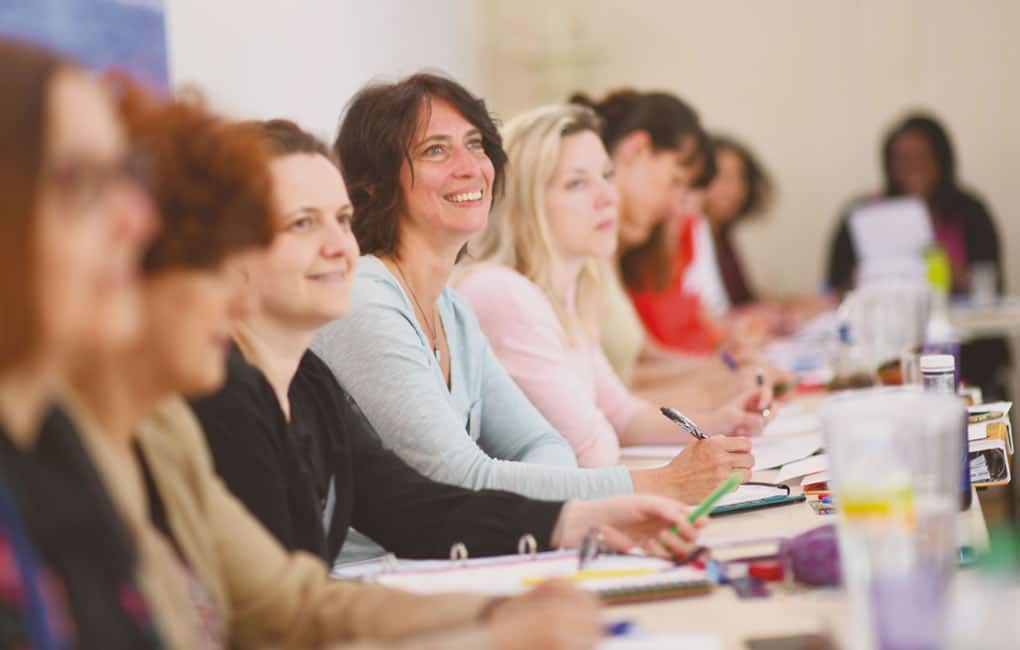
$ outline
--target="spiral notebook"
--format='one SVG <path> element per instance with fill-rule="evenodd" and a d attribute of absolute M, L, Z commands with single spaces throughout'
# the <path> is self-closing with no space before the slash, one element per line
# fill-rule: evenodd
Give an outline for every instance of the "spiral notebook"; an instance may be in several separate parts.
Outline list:
<path fill-rule="evenodd" d="M 548 579 L 570 579 L 580 588 L 599 596 L 605 604 L 621 604 L 680 597 L 707 593 L 713 586 L 704 570 L 687 566 L 678 566 L 669 561 L 647 556 L 631 555 L 602 555 L 587 563 L 583 570 L 578 571 L 578 556 L 576 552 L 557 551 L 530 555 L 503 556 L 481 560 L 432 562 L 420 568 L 397 564 L 361 578 L 380 584 L 419 593 L 473 592 L 494 595 L 514 595 L 522 593 Z"/>

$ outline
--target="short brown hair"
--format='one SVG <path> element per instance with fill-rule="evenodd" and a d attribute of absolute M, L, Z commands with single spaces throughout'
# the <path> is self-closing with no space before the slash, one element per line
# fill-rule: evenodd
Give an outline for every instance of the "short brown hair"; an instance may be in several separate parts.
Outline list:
<path fill-rule="evenodd" d="M 334 157 L 325 143 L 315 136 L 301 128 L 297 123 L 286 119 L 274 119 L 255 123 L 262 131 L 273 156 L 283 156 L 297 154 L 318 154 L 334 162 Z"/>
<path fill-rule="evenodd" d="M 132 143 L 146 164 L 150 191 L 163 222 L 160 231 L 143 258 L 142 270 L 149 275 L 172 267 L 214 268 L 231 254 L 247 248 L 267 246 L 273 238 L 274 207 L 269 169 L 270 151 L 266 141 L 253 123 L 231 123 L 207 111 L 200 96 L 194 91 L 173 102 L 158 100 L 136 86 L 128 84 L 119 97 L 120 113 Z"/>
<path fill-rule="evenodd" d="M 6 370 L 35 351 L 38 344 L 40 309 L 35 287 L 37 264 L 33 257 L 38 197 L 50 111 L 49 100 L 50 89 L 57 74 L 73 66 L 58 55 L 32 45 L 9 40 L 0 40 L 0 126 L 0 196 L 4 197 L 0 203 L 0 312 L 0 371 Z"/>
<path fill-rule="evenodd" d="M 422 109 L 431 110 L 431 100 L 439 97 L 454 106 L 481 134 L 484 150 L 494 167 L 493 195 L 498 196 L 503 186 L 506 158 L 498 128 L 484 102 L 453 80 L 433 74 L 419 73 L 398 82 L 372 84 L 359 91 L 346 109 L 334 146 L 354 210 L 353 230 L 363 254 L 394 254 L 399 242 L 399 213 L 405 204 L 400 185 L 400 169 L 406 160 L 414 179 L 414 171 L 409 149 L 417 130 Z"/>

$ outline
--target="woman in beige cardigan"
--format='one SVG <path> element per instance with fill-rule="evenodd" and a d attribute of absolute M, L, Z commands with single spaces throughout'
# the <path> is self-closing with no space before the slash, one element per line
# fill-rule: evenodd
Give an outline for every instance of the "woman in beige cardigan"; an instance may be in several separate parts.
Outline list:
<path fill-rule="evenodd" d="M 183 400 L 165 395 L 205 393 L 222 383 L 231 320 L 245 314 L 245 292 L 237 281 L 242 260 L 272 239 L 272 211 L 266 150 L 250 126 L 225 124 L 191 103 L 152 105 L 128 95 L 123 113 L 132 137 L 148 155 L 157 183 L 153 190 L 164 220 L 163 230 L 145 258 L 144 331 L 136 348 L 84 354 L 75 387 L 79 397 L 74 409 L 91 448 L 138 539 L 143 561 L 143 585 L 151 595 L 162 632 L 174 648 L 320 648 L 340 643 L 363 648 L 584 648 L 594 646 L 600 634 L 597 602 L 572 587 L 550 583 L 521 598 L 497 601 L 470 595 L 420 597 L 379 587 L 329 581 L 324 564 L 308 555 L 286 553 L 224 487 L 214 472 L 197 423 Z M 568 524 L 562 524 L 558 539 L 566 539 Z"/>

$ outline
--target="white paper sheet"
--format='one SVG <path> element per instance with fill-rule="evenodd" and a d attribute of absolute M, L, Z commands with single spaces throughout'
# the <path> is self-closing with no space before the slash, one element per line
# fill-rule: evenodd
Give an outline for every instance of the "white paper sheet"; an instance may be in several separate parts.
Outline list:
<path fill-rule="evenodd" d="M 758 471 L 780 467 L 789 463 L 809 457 L 823 448 L 821 433 L 807 433 L 802 435 L 773 438 L 757 438 L 752 443 L 752 452 L 755 458 L 754 470 Z"/>
<path fill-rule="evenodd" d="M 765 438 L 761 437 L 752 439 L 752 452 L 755 458 L 754 471 L 776 468 L 788 463 L 808 457 L 822 448 L 822 441 L 820 433 L 808 433 L 794 436 L 772 437 Z M 622 457 L 663 459 L 670 460 L 686 448 L 682 445 L 674 446 L 647 446 L 625 447 L 621 450 Z"/>
<path fill-rule="evenodd" d="M 569 577 L 576 574 L 578 567 L 577 554 L 568 556 L 528 559 L 517 556 L 504 556 L 501 561 L 462 567 L 450 566 L 440 569 L 416 570 L 384 573 L 374 576 L 374 582 L 419 593 L 475 592 L 496 595 L 515 595 L 527 591 L 535 580 Z M 601 556 L 585 566 L 585 572 L 616 571 L 630 571 L 649 572 L 625 576 L 594 576 L 576 582 L 580 588 L 595 591 L 609 587 L 643 586 L 647 583 L 658 581 L 699 583 L 705 580 L 704 571 L 688 566 L 676 567 L 672 562 L 648 556 Z"/>
<path fill-rule="evenodd" d="M 935 238 L 927 209 L 921 201 L 911 196 L 873 202 L 855 209 L 850 215 L 848 224 L 855 251 L 862 262 L 883 259 L 915 257 L 920 260 L 924 251 Z"/>
<path fill-rule="evenodd" d="M 1012 406 L 1012 402 L 1006 401 L 992 402 L 968 407 L 968 413 L 978 413 L 988 411 L 998 411 L 1004 413 L 1003 418 L 968 425 L 968 441 L 987 439 L 987 425 L 996 422 L 1005 422 L 1009 427 L 1009 413 Z"/>
<path fill-rule="evenodd" d="M 801 481 L 800 484 L 802 488 L 808 485 L 822 483 L 828 483 L 830 480 L 830 475 L 828 471 L 823 471 L 804 476 Z"/>
<path fill-rule="evenodd" d="M 821 418 L 814 414 L 804 413 L 787 414 L 786 412 L 781 412 L 776 418 L 767 424 L 761 435 L 768 437 L 779 435 L 785 435 L 820 432 L 821 430 Z"/>
<path fill-rule="evenodd" d="M 754 485 L 741 485 L 735 490 L 718 501 L 716 507 L 734 505 L 757 501 L 771 497 L 782 496 L 786 494 L 785 490 L 770 486 Z"/>
<path fill-rule="evenodd" d="M 776 481 L 781 483 L 810 474 L 829 470 L 829 463 L 827 455 L 821 454 L 784 465 L 780 471 Z"/>

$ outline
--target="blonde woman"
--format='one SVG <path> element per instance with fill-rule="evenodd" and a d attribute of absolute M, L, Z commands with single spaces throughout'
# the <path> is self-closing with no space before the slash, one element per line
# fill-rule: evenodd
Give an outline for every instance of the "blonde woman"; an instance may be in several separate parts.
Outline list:
<path fill-rule="evenodd" d="M 590 109 L 578 106 L 550 106 L 529 112 L 508 123 L 503 134 L 509 162 L 505 195 L 495 203 L 486 229 L 472 242 L 471 251 L 476 263 L 466 270 L 457 287 L 471 305 L 498 358 L 530 400 L 573 446 L 581 466 L 599 467 L 618 463 L 620 444 L 687 443 L 691 437 L 659 414 L 657 408 L 631 394 L 614 374 L 598 343 L 601 308 L 600 275 L 617 247 L 618 199 L 611 161 L 599 137 L 597 117 Z M 735 436 L 756 434 L 764 424 L 760 411 L 761 391 L 752 389 L 714 410 L 686 411 L 711 433 Z M 746 442 L 723 437 L 691 445 L 683 454 L 699 459 L 692 467 L 693 477 L 703 470 L 724 472 L 750 468 Z"/>

